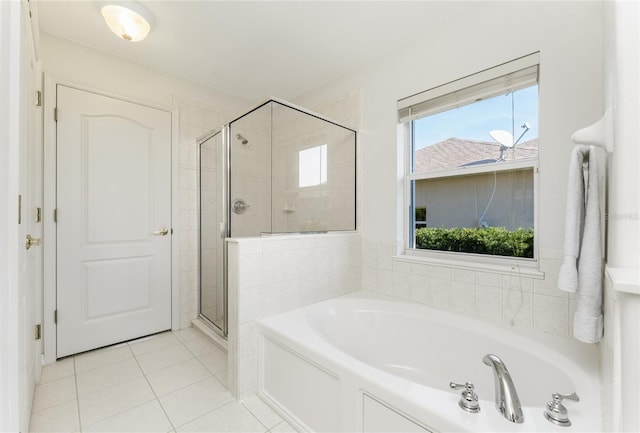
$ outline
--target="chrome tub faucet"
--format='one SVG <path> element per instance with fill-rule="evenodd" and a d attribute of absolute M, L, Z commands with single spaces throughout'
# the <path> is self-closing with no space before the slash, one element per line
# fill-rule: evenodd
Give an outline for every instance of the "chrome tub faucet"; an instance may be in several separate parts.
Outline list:
<path fill-rule="evenodd" d="M 524 419 L 521 405 L 514 385 L 508 370 L 506 366 L 498 356 L 493 354 L 488 354 L 483 357 L 483 363 L 492 368 L 494 378 L 495 390 L 495 404 L 498 411 L 508 420 L 515 423 L 523 423 Z"/>

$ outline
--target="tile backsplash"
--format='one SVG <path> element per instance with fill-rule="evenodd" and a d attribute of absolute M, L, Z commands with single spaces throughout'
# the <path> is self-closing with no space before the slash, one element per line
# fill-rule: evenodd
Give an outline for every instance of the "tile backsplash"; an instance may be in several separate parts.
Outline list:
<path fill-rule="evenodd" d="M 364 240 L 362 250 L 362 288 L 369 291 L 428 305 L 432 307 L 490 321 L 517 328 L 531 328 L 548 333 L 565 336 L 571 335 L 570 319 L 575 311 L 575 299 L 555 287 L 562 259 L 541 259 L 539 267 L 541 272 L 534 276 L 527 273 L 521 273 L 518 267 L 501 271 L 485 271 L 452 265 L 430 264 L 425 261 L 398 255 L 398 246 L 396 241 L 381 242 Z"/>

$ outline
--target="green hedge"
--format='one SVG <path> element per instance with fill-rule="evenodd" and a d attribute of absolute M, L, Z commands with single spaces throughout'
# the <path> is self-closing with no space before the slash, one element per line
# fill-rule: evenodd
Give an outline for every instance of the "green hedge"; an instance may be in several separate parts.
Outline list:
<path fill-rule="evenodd" d="M 415 229 L 416 248 L 446 251 L 460 252 L 517 257 L 533 258 L 533 249 L 534 233 L 533 229 L 526 229 L 520 228 L 514 231 L 510 231 L 502 227 L 478 228 L 454 228 L 450 229 L 440 228 L 427 228 Z"/>

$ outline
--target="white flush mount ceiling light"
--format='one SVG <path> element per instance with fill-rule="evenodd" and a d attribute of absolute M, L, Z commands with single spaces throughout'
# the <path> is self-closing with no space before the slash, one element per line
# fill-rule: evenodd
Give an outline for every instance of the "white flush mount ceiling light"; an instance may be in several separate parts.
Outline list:
<path fill-rule="evenodd" d="M 98 2 L 99 7 L 107 25 L 115 35 L 126 41 L 140 41 L 147 37 L 153 23 L 153 17 L 149 11 L 137 2 L 133 1 L 106 1 L 104 2 Z"/>

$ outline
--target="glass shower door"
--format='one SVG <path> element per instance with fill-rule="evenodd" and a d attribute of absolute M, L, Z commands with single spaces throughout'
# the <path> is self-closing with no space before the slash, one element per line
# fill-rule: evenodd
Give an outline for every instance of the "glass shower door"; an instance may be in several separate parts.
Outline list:
<path fill-rule="evenodd" d="M 200 213 L 199 217 L 200 231 L 200 315 L 217 328 L 222 335 L 226 335 L 226 293 L 224 281 L 224 240 L 226 236 L 225 225 L 225 155 L 222 132 L 218 132 L 213 135 L 204 139 L 200 143 Z"/>

